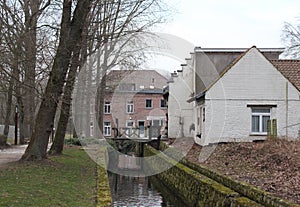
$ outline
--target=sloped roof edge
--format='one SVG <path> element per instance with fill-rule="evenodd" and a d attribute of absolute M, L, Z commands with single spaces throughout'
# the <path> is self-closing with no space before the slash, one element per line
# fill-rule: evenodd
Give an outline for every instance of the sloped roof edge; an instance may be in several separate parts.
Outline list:
<path fill-rule="evenodd" d="M 275 64 L 277 62 L 285 62 L 289 61 L 292 62 L 296 62 L 300 64 L 300 60 L 283 60 L 285 59 L 279 60 L 269 60 L 262 52 L 262 51 L 255 46 L 252 46 L 252 47 L 248 49 L 244 52 L 230 64 L 228 65 L 224 71 L 222 71 L 222 72 L 206 89 L 187 100 L 189 103 L 193 101 L 197 100 L 205 95 L 206 92 L 216 83 L 235 65 L 252 49 L 255 48 L 266 60 L 272 64 L 274 68 L 278 70 L 282 75 L 284 77 L 299 91 L 300 91 L 300 84 L 299 82 L 299 86 L 289 77 L 280 70 Z M 299 74 L 300 77 L 300 72 L 298 72 Z"/>

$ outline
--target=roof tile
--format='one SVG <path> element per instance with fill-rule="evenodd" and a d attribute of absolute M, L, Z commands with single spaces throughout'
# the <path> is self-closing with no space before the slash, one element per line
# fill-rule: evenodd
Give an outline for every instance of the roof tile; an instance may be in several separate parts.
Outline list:
<path fill-rule="evenodd" d="M 271 62 L 283 75 L 285 77 L 300 91 L 300 60 L 271 60 Z"/>

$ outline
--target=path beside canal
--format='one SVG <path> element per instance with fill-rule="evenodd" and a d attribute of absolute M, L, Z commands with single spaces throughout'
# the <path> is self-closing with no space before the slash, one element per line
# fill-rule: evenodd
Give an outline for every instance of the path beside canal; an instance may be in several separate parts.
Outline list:
<path fill-rule="evenodd" d="M 24 153 L 26 148 L 29 145 L 11 145 L 10 147 L 2 149 L 0 149 L 0 167 L 3 166 L 4 166 L 8 163 L 17 161 L 21 158 Z"/>

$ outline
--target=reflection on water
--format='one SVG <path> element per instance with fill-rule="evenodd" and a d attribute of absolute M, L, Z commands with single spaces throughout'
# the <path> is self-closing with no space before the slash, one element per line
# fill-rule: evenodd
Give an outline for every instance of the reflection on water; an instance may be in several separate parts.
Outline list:
<path fill-rule="evenodd" d="M 113 203 L 112 207 L 176 207 L 180 206 L 184 207 L 185 205 L 180 202 L 176 197 L 172 196 L 172 193 L 166 191 L 165 187 L 158 184 L 157 180 L 152 177 L 130 177 L 113 174 L 110 174 L 109 178 L 110 182 L 111 192 L 112 190 Z"/>

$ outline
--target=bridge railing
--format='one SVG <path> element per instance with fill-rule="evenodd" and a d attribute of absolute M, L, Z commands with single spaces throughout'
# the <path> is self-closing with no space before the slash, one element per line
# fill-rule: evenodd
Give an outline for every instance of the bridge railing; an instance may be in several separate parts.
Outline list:
<path fill-rule="evenodd" d="M 141 138 L 148 139 L 153 139 L 157 138 L 160 134 L 160 131 L 161 127 L 159 126 L 151 126 L 143 129 L 128 127 L 123 127 L 119 129 L 114 128 L 113 131 L 114 129 L 115 138 L 121 138 L 138 139 L 143 139 Z"/>

